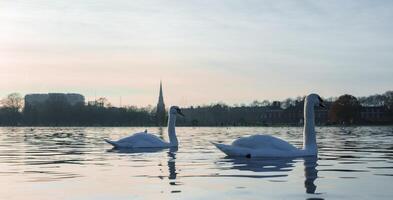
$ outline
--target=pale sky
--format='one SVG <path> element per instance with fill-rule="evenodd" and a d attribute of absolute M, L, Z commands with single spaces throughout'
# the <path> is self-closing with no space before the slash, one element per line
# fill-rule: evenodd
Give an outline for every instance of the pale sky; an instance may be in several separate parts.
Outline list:
<path fill-rule="evenodd" d="M 393 90 L 393 0 L 329 0 L 289 1 L 205 0 L 167 0 L 163 1 L 133 0 L 0 0 L 0 97 L 12 92 L 26 93 L 71 92 L 84 94 L 89 100 L 102 96 L 106 97 L 115 105 L 119 105 L 120 96 L 123 104 L 143 106 L 157 103 L 159 82 L 162 78 L 166 104 L 183 106 L 206 104 L 222 101 L 230 104 L 251 102 L 256 99 L 280 99 L 305 95 L 314 91 L 323 96 L 338 96 L 346 93 L 362 96 Z"/>

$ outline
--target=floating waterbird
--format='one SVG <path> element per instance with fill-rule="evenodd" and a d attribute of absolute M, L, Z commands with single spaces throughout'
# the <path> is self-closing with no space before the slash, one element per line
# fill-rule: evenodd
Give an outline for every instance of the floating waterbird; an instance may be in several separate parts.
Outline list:
<path fill-rule="evenodd" d="M 268 135 L 254 135 L 240 138 L 236 140 L 230 145 L 217 143 L 213 143 L 216 147 L 229 156 L 240 157 L 245 157 L 249 158 L 256 157 L 289 157 L 312 156 L 316 156 L 318 152 L 316 140 L 315 127 L 314 106 L 318 105 L 325 108 L 322 98 L 316 94 L 310 94 L 305 98 L 304 107 L 304 119 L 303 142 L 303 148 L 301 149 L 297 148 L 291 144 L 286 141 L 276 137 Z"/>
<path fill-rule="evenodd" d="M 165 141 L 153 134 L 147 133 L 147 129 L 143 132 L 136 133 L 130 136 L 121 139 L 117 141 L 113 141 L 105 139 L 106 142 L 110 144 L 116 148 L 161 148 L 178 147 L 178 141 L 176 135 L 175 127 L 176 119 L 177 114 L 184 116 L 179 107 L 177 106 L 172 106 L 169 111 L 168 128 L 169 142 Z"/>

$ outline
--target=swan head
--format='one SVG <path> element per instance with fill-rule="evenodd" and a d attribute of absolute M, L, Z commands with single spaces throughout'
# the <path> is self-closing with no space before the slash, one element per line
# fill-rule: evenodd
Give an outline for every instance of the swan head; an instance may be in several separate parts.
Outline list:
<path fill-rule="evenodd" d="M 315 106 L 319 106 L 325 108 L 326 108 L 326 107 L 322 98 L 317 94 L 313 94 L 315 93 L 311 94 L 306 97 L 306 101 L 309 103 L 311 103 Z"/>
<path fill-rule="evenodd" d="M 170 114 L 177 115 L 178 114 L 184 117 L 184 115 L 181 110 L 178 106 L 171 106 L 169 112 Z"/>

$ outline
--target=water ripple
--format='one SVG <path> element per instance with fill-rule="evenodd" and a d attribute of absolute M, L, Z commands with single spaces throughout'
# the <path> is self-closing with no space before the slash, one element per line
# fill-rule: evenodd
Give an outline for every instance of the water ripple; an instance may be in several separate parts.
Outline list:
<path fill-rule="evenodd" d="M 193 195 L 200 194 L 200 200 L 210 195 L 220 197 L 231 195 L 236 199 L 254 199 L 258 197 L 269 199 L 322 199 L 326 198 L 341 199 L 359 199 L 377 196 L 381 199 L 391 199 L 393 190 L 384 190 L 369 185 L 389 185 L 393 179 L 393 127 L 318 127 L 317 132 L 319 151 L 319 158 L 263 159 L 247 159 L 229 158 L 211 145 L 211 141 L 229 143 L 237 138 L 258 132 L 275 135 L 284 139 L 299 147 L 302 145 L 302 127 L 259 127 L 241 128 L 229 127 L 177 128 L 180 145 L 178 149 L 113 150 L 102 139 L 107 138 L 120 138 L 134 132 L 138 132 L 145 128 L 84 128 L 40 127 L 32 129 L 27 128 L 0 128 L 0 183 L 7 195 L 20 199 L 30 195 L 34 196 L 38 199 L 58 193 L 74 194 L 68 197 L 59 197 L 59 199 L 84 199 L 87 191 L 95 193 L 99 199 L 111 196 L 115 199 L 125 199 L 118 196 L 146 196 L 160 198 L 163 194 L 174 195 L 180 199 L 192 199 Z M 161 132 L 157 128 L 157 134 L 167 140 L 166 131 Z M 39 193 L 24 189 L 35 188 Z"/>

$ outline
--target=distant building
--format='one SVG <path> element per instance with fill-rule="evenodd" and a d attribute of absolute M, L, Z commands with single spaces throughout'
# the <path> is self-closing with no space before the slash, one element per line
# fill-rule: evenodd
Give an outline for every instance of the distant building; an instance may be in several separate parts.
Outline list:
<path fill-rule="evenodd" d="M 156 114 L 157 124 L 160 126 L 164 125 L 166 120 L 166 113 L 164 100 L 163 96 L 162 83 L 160 80 L 160 85 L 159 96 L 157 106 Z"/>
<path fill-rule="evenodd" d="M 85 99 L 83 95 L 79 94 L 71 93 L 49 93 L 47 94 L 29 94 L 25 95 L 25 107 L 30 106 L 34 106 L 45 103 L 49 101 L 57 101 L 65 102 L 71 105 L 75 105 L 79 103 L 83 104 L 85 103 Z"/>
<path fill-rule="evenodd" d="M 266 106 L 262 107 L 261 114 L 261 119 L 264 124 L 280 124 L 299 125 L 303 123 L 304 119 L 304 101 L 299 102 L 295 105 L 292 105 L 284 109 L 279 101 L 274 101 L 270 106 Z M 323 124 L 327 122 L 327 110 L 322 109 L 315 107 L 315 120 L 317 124 Z"/>
<path fill-rule="evenodd" d="M 260 114 L 261 119 L 264 124 L 270 124 L 283 123 L 282 118 L 283 118 L 285 113 L 284 111 L 285 110 L 281 108 L 280 102 L 275 102 L 277 101 L 273 102 L 271 106 L 262 107 Z"/>
<path fill-rule="evenodd" d="M 360 112 L 361 118 L 363 121 L 368 122 L 384 122 L 389 120 L 388 117 L 388 112 L 386 107 L 382 106 L 369 106 L 365 107 L 362 107 Z"/>

